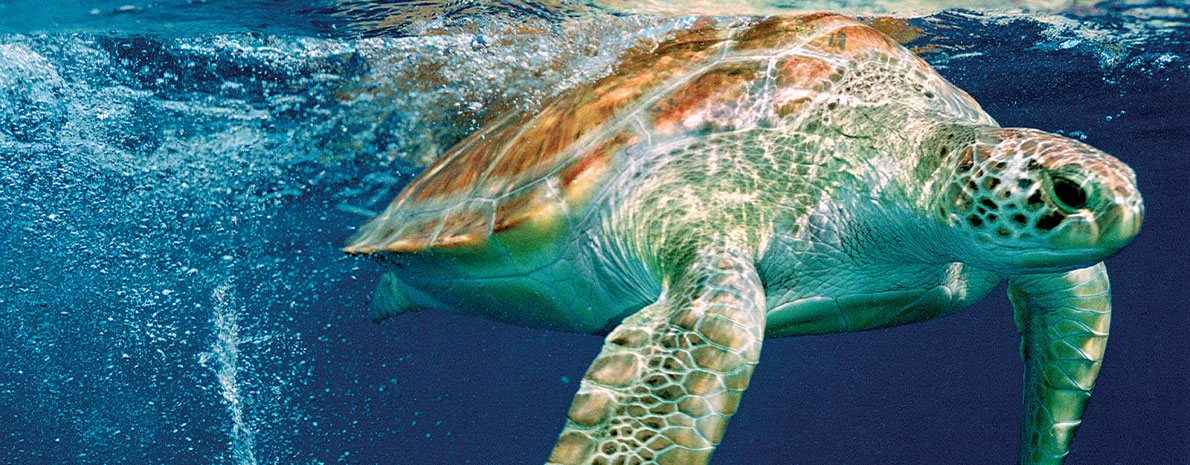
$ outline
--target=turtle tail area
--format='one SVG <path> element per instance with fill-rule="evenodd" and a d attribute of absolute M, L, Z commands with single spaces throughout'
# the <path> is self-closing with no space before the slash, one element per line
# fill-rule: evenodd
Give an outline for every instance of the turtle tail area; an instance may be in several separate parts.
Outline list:
<path fill-rule="evenodd" d="M 392 273 L 385 273 L 381 277 L 372 299 L 370 315 L 374 322 L 379 323 L 386 319 L 409 312 L 424 311 L 427 307 L 415 302 L 414 298 L 418 293 L 403 283 Z"/>

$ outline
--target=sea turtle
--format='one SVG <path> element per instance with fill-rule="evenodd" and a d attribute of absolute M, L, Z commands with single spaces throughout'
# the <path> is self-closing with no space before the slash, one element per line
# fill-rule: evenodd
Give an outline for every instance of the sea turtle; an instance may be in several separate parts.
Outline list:
<path fill-rule="evenodd" d="M 1131 169 L 1111 156 L 1078 141 L 1032 129 L 1001 128 L 976 102 L 899 44 L 859 21 L 829 13 L 795 17 L 703 19 L 657 43 L 632 49 L 601 79 L 571 90 L 533 114 L 507 114 L 460 143 L 421 173 L 383 212 L 362 226 L 343 250 L 377 256 L 394 269 L 383 276 L 375 302 L 377 320 L 415 309 L 435 308 L 529 326 L 606 335 L 605 344 L 581 382 L 549 464 L 706 464 L 742 396 L 766 337 L 858 331 L 928 320 L 966 308 L 1007 279 L 1026 367 L 1021 463 L 1061 463 L 1098 372 L 1108 332 L 1110 300 L 1104 261 L 1137 234 L 1144 210 Z"/>

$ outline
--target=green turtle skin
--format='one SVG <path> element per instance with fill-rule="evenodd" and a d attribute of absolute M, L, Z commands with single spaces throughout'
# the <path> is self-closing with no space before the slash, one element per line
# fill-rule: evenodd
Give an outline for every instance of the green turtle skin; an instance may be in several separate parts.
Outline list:
<path fill-rule="evenodd" d="M 1103 261 L 1129 243 L 1139 230 L 1144 208 L 1132 170 L 1112 157 L 1078 141 L 1031 129 L 1002 128 L 970 98 L 897 43 L 862 23 L 831 14 L 787 18 L 705 19 L 661 42 L 628 52 L 606 78 L 566 93 L 534 115 L 507 115 L 458 145 L 422 173 L 392 204 L 348 241 L 346 252 L 375 255 L 391 267 L 378 289 L 374 319 L 432 307 L 521 325 L 606 335 L 605 344 L 582 381 L 549 464 L 706 464 L 748 384 L 764 338 L 866 330 L 923 321 L 956 312 L 985 297 L 997 283 L 1008 281 L 1026 369 L 1020 464 L 1058 464 L 1063 460 L 1100 366 L 1108 331 L 1110 292 Z"/>

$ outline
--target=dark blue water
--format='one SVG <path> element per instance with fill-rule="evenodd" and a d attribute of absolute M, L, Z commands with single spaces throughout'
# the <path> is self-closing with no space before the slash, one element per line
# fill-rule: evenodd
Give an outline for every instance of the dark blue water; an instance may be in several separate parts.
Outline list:
<path fill-rule="evenodd" d="M 596 76 L 638 37 L 660 35 L 684 21 L 511 6 L 487 17 L 453 4 L 438 5 L 445 16 L 383 26 L 314 2 L 5 2 L 0 8 L 0 316 L 0 463 L 161 464 L 541 464 L 549 454 L 581 375 L 602 344 L 601 338 L 511 327 L 473 318 L 424 311 L 374 326 L 367 317 L 367 301 L 380 271 L 377 264 L 340 255 L 337 248 L 368 211 L 381 208 L 427 161 L 501 111 L 527 108 L 573 83 Z M 1119 4 L 1062 16 L 951 12 L 910 19 L 927 34 L 910 44 L 1003 124 L 1061 131 L 1113 154 L 1135 168 L 1146 200 L 1146 221 L 1138 241 L 1108 263 L 1115 297 L 1111 342 L 1068 464 L 1190 464 L 1190 315 L 1186 313 L 1190 190 L 1190 33 L 1176 6 Z M 1013 463 L 1016 455 L 1021 387 L 1017 336 L 1007 300 L 998 292 L 972 309 L 941 320 L 873 332 L 766 341 L 761 363 L 713 464 L 846 464 Z"/>

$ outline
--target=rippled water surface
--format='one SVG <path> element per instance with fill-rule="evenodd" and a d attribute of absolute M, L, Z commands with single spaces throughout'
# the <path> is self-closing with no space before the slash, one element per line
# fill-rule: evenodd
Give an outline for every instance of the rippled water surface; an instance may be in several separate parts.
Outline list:
<path fill-rule="evenodd" d="M 601 338 L 511 327 L 473 318 L 424 311 L 374 326 L 365 308 L 381 268 L 372 262 L 340 255 L 337 247 L 368 214 L 383 207 L 420 167 L 499 113 L 531 110 L 558 91 L 606 74 L 620 51 L 693 22 L 690 13 L 727 13 L 722 4 L 687 3 L 690 11 L 659 2 L 290 2 L 175 1 L 147 2 L 0 1 L 0 278 L 0 463 L 163 464 L 521 464 L 545 461 L 579 380 L 601 345 Z M 1130 164 L 1137 172 L 1148 211 L 1138 242 L 1110 261 L 1115 299 L 1112 335 L 1105 363 L 1068 464 L 1190 464 L 1189 350 L 1185 262 L 1189 258 L 1186 181 L 1190 176 L 1190 46 L 1185 3 L 1121 1 L 1093 3 L 971 4 L 980 11 L 888 3 L 808 5 L 862 13 L 898 14 L 890 31 L 975 97 L 1002 125 L 1042 128 L 1085 140 Z M 979 306 L 942 320 L 872 332 L 766 341 L 762 362 L 713 464 L 1014 463 L 1020 403 L 1018 342 L 1008 303 L 998 291 Z M 803 6 L 749 2 L 756 12 Z"/>

